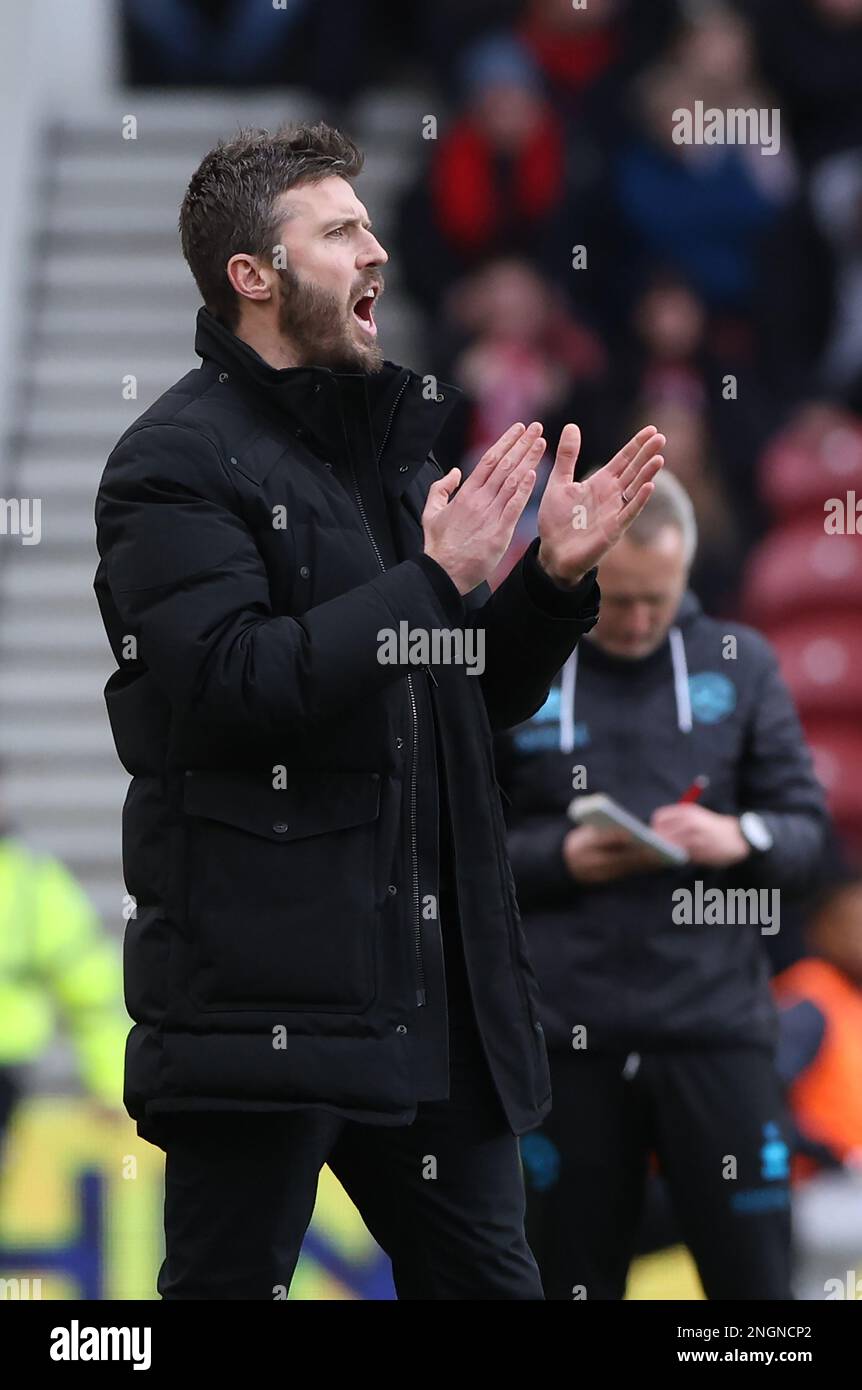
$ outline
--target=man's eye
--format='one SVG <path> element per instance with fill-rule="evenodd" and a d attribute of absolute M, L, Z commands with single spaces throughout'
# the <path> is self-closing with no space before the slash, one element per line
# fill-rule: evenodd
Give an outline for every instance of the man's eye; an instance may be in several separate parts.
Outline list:
<path fill-rule="evenodd" d="M 327 235 L 330 237 L 335 237 L 343 235 L 346 229 L 343 227 L 338 227 L 331 230 Z"/>

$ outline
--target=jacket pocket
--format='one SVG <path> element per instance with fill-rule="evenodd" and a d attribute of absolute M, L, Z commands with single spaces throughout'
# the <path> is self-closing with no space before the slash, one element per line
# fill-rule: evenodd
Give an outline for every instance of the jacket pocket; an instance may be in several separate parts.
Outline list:
<path fill-rule="evenodd" d="M 187 833 L 187 924 L 194 967 L 189 991 L 204 1011 L 244 1010 L 360 1012 L 372 1003 L 377 989 L 375 871 L 375 848 L 381 786 L 378 773 L 289 772 L 284 789 L 273 788 L 268 774 L 198 771 L 186 773 L 183 798 Z"/>

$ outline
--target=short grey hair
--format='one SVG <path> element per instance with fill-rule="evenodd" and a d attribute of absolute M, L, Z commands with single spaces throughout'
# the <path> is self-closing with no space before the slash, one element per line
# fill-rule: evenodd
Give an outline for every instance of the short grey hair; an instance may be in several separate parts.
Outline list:
<path fill-rule="evenodd" d="M 654 490 L 645 508 L 631 524 L 626 533 L 627 537 L 637 544 L 646 546 L 654 542 L 660 531 L 667 525 L 675 526 L 682 534 L 684 544 L 685 564 L 690 568 L 696 553 L 698 541 L 698 531 L 694 508 L 688 493 L 680 481 L 665 468 L 654 478 Z"/>

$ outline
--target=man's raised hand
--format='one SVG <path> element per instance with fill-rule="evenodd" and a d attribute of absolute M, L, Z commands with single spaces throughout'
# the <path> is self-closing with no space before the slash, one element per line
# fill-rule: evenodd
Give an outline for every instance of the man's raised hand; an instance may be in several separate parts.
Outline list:
<path fill-rule="evenodd" d="M 526 428 L 520 423 L 513 425 L 482 457 L 462 486 L 458 486 L 462 474 L 456 467 L 430 487 L 422 517 L 426 552 L 445 569 L 463 596 L 490 576 L 504 555 L 536 480 L 536 469 L 546 445 L 540 422 L 535 422 Z"/>
<path fill-rule="evenodd" d="M 574 472 L 580 447 L 580 431 L 575 424 L 567 424 L 562 432 L 553 469 L 544 492 L 538 515 L 540 542 L 538 561 L 552 578 L 563 584 L 575 585 L 611 549 L 646 504 L 654 488 L 652 480 L 665 463 L 660 452 L 667 440 L 651 425 L 642 429 L 602 468 L 594 472 L 583 482 L 574 482 Z"/>

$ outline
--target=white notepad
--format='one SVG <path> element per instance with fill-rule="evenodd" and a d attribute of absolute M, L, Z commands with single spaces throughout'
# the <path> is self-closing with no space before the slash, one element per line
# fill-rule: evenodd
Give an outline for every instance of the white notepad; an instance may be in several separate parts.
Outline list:
<path fill-rule="evenodd" d="M 628 812 L 608 795 L 601 793 L 576 797 L 569 803 L 568 814 L 571 820 L 579 825 L 590 825 L 600 829 L 614 829 L 626 831 L 633 840 L 653 850 L 662 861 L 669 864 L 680 865 L 687 863 L 689 859 L 687 851 L 658 835 L 646 824 Z"/>

